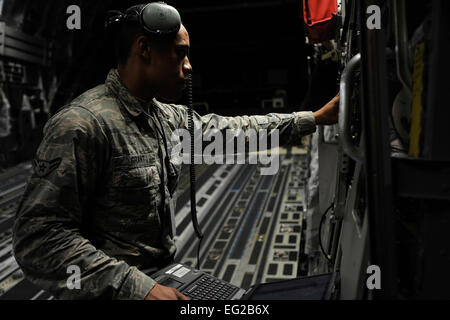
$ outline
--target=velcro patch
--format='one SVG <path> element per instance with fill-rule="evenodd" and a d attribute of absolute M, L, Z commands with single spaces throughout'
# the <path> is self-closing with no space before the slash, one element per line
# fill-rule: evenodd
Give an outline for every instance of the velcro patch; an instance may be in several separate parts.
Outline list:
<path fill-rule="evenodd" d="M 44 177 L 46 176 L 57 168 L 61 162 L 62 158 L 56 158 L 56 159 L 49 161 L 38 159 L 34 159 L 33 164 L 33 168 L 36 175 L 40 177 Z"/>

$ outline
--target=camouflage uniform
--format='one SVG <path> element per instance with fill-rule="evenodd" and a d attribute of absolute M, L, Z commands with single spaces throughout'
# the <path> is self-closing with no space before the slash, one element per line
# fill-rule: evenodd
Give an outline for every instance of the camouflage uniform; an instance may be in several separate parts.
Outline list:
<path fill-rule="evenodd" d="M 161 207 L 161 162 L 158 156 L 159 144 L 156 134 L 154 117 L 143 111 L 150 107 L 159 115 L 167 138 L 176 128 L 187 128 L 187 108 L 181 105 L 163 104 L 155 100 L 147 102 L 134 97 L 120 80 L 117 70 L 112 69 L 105 83 L 87 91 L 57 112 L 47 123 L 44 129 L 44 138 L 39 147 L 34 161 L 35 169 L 19 206 L 14 226 L 13 245 L 15 258 L 29 280 L 61 299 L 88 299 L 95 298 L 118 299 L 144 299 L 156 282 L 139 270 L 160 265 L 175 253 L 174 241 L 169 234 L 170 222 L 167 218 L 163 226 L 158 212 Z M 292 136 L 298 142 L 300 136 L 315 132 L 315 124 L 312 112 L 297 112 L 290 114 L 271 114 L 264 116 L 223 117 L 213 114 L 201 116 L 195 113 L 195 119 L 201 122 L 203 129 L 216 128 L 223 130 L 229 128 L 279 129 L 281 142 Z M 164 170 L 164 189 L 167 194 L 175 188 L 181 168 L 170 162 L 170 167 Z M 81 289 L 68 290 L 66 282 L 69 276 L 66 269 L 71 265 L 77 265 L 81 271 Z M 168 139 L 169 154 L 174 144 Z"/>

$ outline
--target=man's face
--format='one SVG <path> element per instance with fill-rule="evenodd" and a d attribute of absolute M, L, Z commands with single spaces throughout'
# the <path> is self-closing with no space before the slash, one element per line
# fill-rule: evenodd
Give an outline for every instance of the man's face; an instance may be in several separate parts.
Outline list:
<path fill-rule="evenodd" d="M 190 42 L 188 33 L 184 26 L 182 25 L 174 41 L 169 44 L 154 47 L 151 54 L 151 84 L 155 91 L 156 95 L 167 100 L 172 101 L 178 100 L 181 97 L 183 89 L 186 88 L 188 75 L 192 70 L 189 60 L 189 54 Z"/>

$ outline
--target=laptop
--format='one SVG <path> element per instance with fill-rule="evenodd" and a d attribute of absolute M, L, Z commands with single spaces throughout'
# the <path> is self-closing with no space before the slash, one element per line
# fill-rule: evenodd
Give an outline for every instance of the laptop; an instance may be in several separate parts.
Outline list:
<path fill-rule="evenodd" d="M 247 290 L 240 288 L 208 274 L 207 273 L 182 264 L 172 264 L 151 275 L 159 284 L 177 289 L 179 291 L 192 300 L 324 300 L 329 287 L 332 273 L 304 277 L 267 283 L 256 284 L 252 286 Z"/>
<path fill-rule="evenodd" d="M 163 268 L 150 276 L 158 283 L 165 286 L 171 287 L 176 289 L 192 300 L 240 300 L 247 291 L 206 273 L 183 264 L 175 263 Z"/>

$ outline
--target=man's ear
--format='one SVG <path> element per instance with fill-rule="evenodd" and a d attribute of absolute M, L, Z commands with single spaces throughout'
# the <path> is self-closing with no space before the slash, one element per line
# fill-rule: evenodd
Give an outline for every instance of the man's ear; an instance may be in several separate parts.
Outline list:
<path fill-rule="evenodd" d="M 146 60 L 150 60 L 151 58 L 150 42 L 149 41 L 147 37 L 143 35 L 140 35 L 136 40 L 138 53 L 140 57 L 144 58 Z"/>

